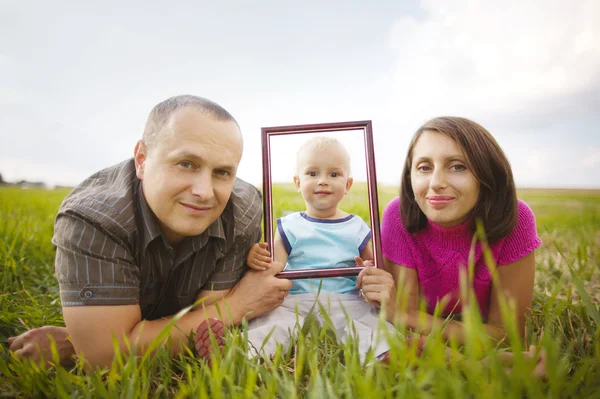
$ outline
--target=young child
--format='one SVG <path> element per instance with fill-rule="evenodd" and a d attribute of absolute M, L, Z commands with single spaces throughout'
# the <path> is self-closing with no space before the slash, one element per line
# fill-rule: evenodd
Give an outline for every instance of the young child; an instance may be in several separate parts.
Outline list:
<path fill-rule="evenodd" d="M 284 270 L 314 269 L 350 266 L 362 263 L 362 259 L 372 259 L 372 250 L 370 245 L 371 231 L 360 217 L 343 211 L 337 207 L 354 182 L 350 174 L 350 157 L 347 151 L 337 139 L 326 137 L 316 137 L 303 144 L 297 152 L 296 174 L 293 179 L 297 190 L 304 199 L 306 210 L 288 215 L 277 220 L 277 229 L 274 240 L 274 256 L 277 263 L 272 263 L 266 243 L 255 244 L 248 253 L 247 264 L 255 270 L 265 270 L 276 265 L 285 265 Z M 376 357 L 389 349 L 382 334 L 376 334 L 379 321 L 378 309 L 365 301 L 364 297 L 359 296 L 355 277 L 337 277 L 333 278 L 295 280 L 287 298 L 280 307 L 269 313 L 249 322 L 248 340 L 259 352 L 266 336 L 272 332 L 270 339 L 261 349 L 265 355 L 274 354 L 278 342 L 287 347 L 292 332 L 298 323 L 300 328 L 310 310 L 323 322 L 319 307 L 314 303 L 319 300 L 341 339 L 347 340 L 353 327 L 347 324 L 347 316 L 352 320 L 359 339 L 359 349 L 362 358 L 371 347 Z M 388 330 L 394 330 L 393 326 L 386 322 Z M 276 273 L 282 270 L 271 270 Z"/>

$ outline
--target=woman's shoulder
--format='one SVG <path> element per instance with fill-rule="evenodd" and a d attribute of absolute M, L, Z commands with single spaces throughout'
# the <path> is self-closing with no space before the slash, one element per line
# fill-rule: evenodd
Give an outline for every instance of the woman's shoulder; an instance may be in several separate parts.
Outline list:
<path fill-rule="evenodd" d="M 411 236 L 405 228 L 402 221 L 400 206 L 400 201 L 399 197 L 396 197 L 390 201 L 383 211 L 381 224 L 382 236 L 392 237 L 398 238 L 409 239 Z"/>
<path fill-rule="evenodd" d="M 520 199 L 517 200 L 518 204 L 517 221 L 517 225 L 524 223 L 530 224 L 531 223 L 535 224 L 535 217 L 533 212 L 529 205 L 524 201 Z"/>
<path fill-rule="evenodd" d="M 388 203 L 384 209 L 382 216 L 382 224 L 389 224 L 404 229 L 402 222 L 400 210 L 400 197 L 396 197 Z"/>
<path fill-rule="evenodd" d="M 536 222 L 534 214 L 532 210 L 526 202 L 522 200 L 518 200 L 518 207 L 517 220 L 514 228 L 508 236 L 503 239 L 502 252 L 498 260 L 498 264 L 506 264 L 514 262 L 532 251 L 540 245 L 541 241 L 537 234 Z"/>
<path fill-rule="evenodd" d="M 518 199 L 518 203 L 517 220 L 514 228 L 508 237 L 514 236 L 519 237 L 525 235 L 529 236 L 536 235 L 536 221 L 535 216 L 531 208 L 524 200 Z"/>

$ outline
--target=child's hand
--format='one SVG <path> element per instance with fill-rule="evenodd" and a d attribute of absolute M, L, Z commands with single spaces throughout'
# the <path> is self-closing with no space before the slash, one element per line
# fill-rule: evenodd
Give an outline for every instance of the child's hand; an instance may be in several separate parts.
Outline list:
<path fill-rule="evenodd" d="M 272 260 L 268 248 L 268 244 L 264 242 L 253 244 L 250 250 L 247 257 L 247 263 L 252 269 L 261 271 L 269 269 L 271 265 Z"/>
<path fill-rule="evenodd" d="M 363 261 L 361 257 L 357 256 L 354 259 L 356 263 L 357 266 L 372 267 L 376 266 L 372 260 L 365 260 Z"/>

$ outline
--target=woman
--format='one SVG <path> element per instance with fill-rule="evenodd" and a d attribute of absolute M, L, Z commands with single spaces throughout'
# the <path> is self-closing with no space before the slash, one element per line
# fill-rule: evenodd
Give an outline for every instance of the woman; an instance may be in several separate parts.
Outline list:
<path fill-rule="evenodd" d="M 507 330 L 500 312 L 499 293 L 514 301 L 515 322 L 521 335 L 524 331 L 525 319 L 532 302 L 535 267 L 534 251 L 541 243 L 536 233 L 535 218 L 527 204 L 517 199 L 512 173 L 508 160 L 495 140 L 485 128 L 465 118 L 442 117 L 429 120 L 415 134 L 410 144 L 403 171 L 400 195 L 387 206 L 383 214 L 381 231 L 385 270 L 369 268 L 362 271 L 357 281 L 368 301 L 395 303 L 396 284 L 401 286 L 399 291 L 408 297 L 407 304 L 400 309 L 390 305 L 386 316 L 389 321 L 401 320 L 406 327 L 427 335 L 436 326 L 440 326 L 447 315 L 460 313 L 463 303 L 459 295 L 461 269 L 467 270 L 476 220 L 482 221 L 497 269 L 497 279 L 493 280 L 479 243 L 475 246 L 473 289 L 489 336 L 496 340 L 505 339 Z M 450 320 L 443 330 L 444 337 L 463 343 L 466 335 L 462 323 Z M 427 302 L 427 314 L 422 316 L 418 310 L 420 297 Z M 442 306 L 441 317 L 432 316 L 436 306 Z"/>

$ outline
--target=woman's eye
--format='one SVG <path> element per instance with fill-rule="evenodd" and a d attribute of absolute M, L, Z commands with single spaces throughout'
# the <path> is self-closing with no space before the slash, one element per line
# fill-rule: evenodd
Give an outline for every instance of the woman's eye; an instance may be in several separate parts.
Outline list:
<path fill-rule="evenodd" d="M 456 164 L 451 166 L 451 169 L 455 171 L 461 171 L 466 170 L 466 166 L 461 164 Z"/>
<path fill-rule="evenodd" d="M 430 166 L 426 165 L 421 165 L 417 167 L 417 171 L 424 172 L 430 171 L 431 170 Z"/>

